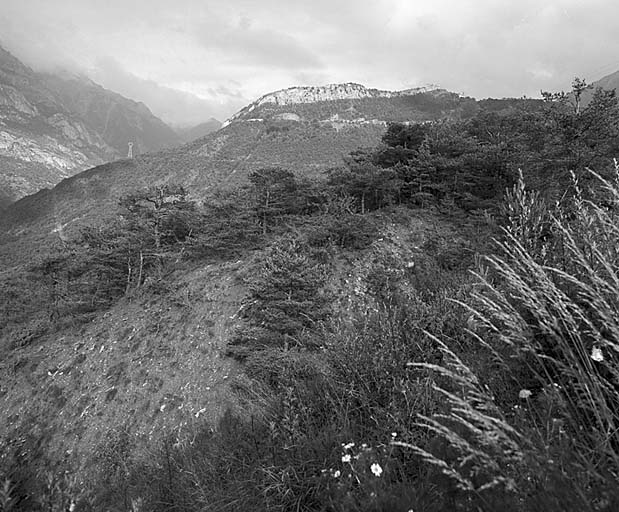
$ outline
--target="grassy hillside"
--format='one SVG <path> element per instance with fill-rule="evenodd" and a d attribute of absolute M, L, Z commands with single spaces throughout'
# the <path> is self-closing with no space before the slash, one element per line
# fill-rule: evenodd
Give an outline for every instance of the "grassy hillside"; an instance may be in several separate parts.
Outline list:
<path fill-rule="evenodd" d="M 171 151 L 91 171 L 23 204 L 24 221 L 10 225 L 0 301 L 0 403 L 8 413 L 0 429 L 0 478 L 7 480 L 0 503 L 10 510 L 66 509 L 74 502 L 76 510 L 263 510 L 267 511 L 614 510 L 619 506 L 617 437 L 618 255 L 619 168 L 615 162 L 619 104 L 614 96 L 600 96 L 579 113 L 558 99 L 530 108 L 517 102 L 502 110 L 493 102 L 470 118 L 413 125 L 389 125 L 378 147 L 351 152 L 339 167 L 318 174 L 328 157 L 282 167 L 301 148 L 313 146 L 310 128 L 295 121 L 239 122 L 178 152 Z M 315 133 L 322 146 L 321 130 L 336 140 L 347 131 L 318 125 Z M 200 156 L 215 166 L 207 175 L 195 166 Z M 50 212 L 82 229 L 47 221 Z M 56 229 L 54 244 L 48 243 L 48 229 Z M 237 147 L 248 159 L 232 158 Z"/>

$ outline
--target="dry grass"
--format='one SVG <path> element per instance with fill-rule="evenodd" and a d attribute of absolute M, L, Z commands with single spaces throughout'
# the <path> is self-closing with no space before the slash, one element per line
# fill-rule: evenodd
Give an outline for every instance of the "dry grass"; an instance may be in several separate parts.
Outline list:
<path fill-rule="evenodd" d="M 472 314 L 470 335 L 488 356 L 481 365 L 473 360 L 467 365 L 447 345 L 437 340 L 444 357 L 442 365 L 416 364 L 447 378 L 447 383 L 434 389 L 446 397 L 448 413 L 421 417 L 421 424 L 450 448 L 441 454 L 404 443 L 393 443 L 408 447 L 457 483 L 457 487 L 474 497 L 482 509 L 496 502 L 498 487 L 504 509 L 531 510 L 534 499 L 548 510 L 612 510 L 619 500 L 615 482 L 619 469 L 619 170 L 616 165 L 618 181 L 611 182 L 590 170 L 600 187 L 587 199 L 574 179 L 572 200 L 546 213 L 540 197 L 526 191 L 521 180 L 506 200 L 511 216 L 497 255 L 487 257 L 484 269 L 477 273 L 478 286 L 468 307 Z M 497 373 L 503 373 L 502 382 L 510 381 L 511 387 L 497 387 Z M 549 230 L 549 236 L 541 240 L 540 235 Z"/>

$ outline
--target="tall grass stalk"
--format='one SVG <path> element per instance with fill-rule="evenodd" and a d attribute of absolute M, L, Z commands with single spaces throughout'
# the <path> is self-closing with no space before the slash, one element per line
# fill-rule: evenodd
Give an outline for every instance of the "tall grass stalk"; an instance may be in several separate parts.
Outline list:
<path fill-rule="evenodd" d="M 478 284 L 467 306 L 475 318 L 472 338 L 478 342 L 480 352 L 489 352 L 492 364 L 483 366 L 471 359 L 466 365 L 445 343 L 437 341 L 444 356 L 441 365 L 416 364 L 447 378 L 448 384 L 434 387 L 445 396 L 449 412 L 430 417 L 420 416 L 420 422 L 433 436 L 446 442 L 450 449 L 449 454 L 432 453 L 424 447 L 395 443 L 412 449 L 423 459 L 454 480 L 460 489 L 479 496 L 500 486 L 503 492 L 520 491 L 520 506 L 524 506 L 522 495 L 535 496 L 554 511 L 566 506 L 560 493 L 573 497 L 570 507 L 605 510 L 617 504 L 616 480 L 619 473 L 619 167 L 615 161 L 616 179 L 611 181 L 590 170 L 597 187 L 586 196 L 574 178 L 570 200 L 545 211 L 540 197 L 526 190 L 521 179 L 507 197 L 508 222 L 496 254 L 485 258 L 485 271 L 476 273 Z M 492 389 L 499 371 L 514 384 L 509 390 Z M 539 484 L 553 480 L 553 485 Z"/>

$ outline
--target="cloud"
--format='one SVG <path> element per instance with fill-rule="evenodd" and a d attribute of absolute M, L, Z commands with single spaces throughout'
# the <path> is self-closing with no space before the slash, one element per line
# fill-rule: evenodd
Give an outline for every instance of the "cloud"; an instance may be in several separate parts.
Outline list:
<path fill-rule="evenodd" d="M 293 36 L 281 31 L 263 27 L 256 27 L 251 19 L 241 16 L 236 24 L 228 23 L 224 21 L 209 19 L 208 23 L 203 23 L 195 28 L 194 34 L 198 43 L 208 51 L 214 51 L 223 57 L 225 61 L 235 64 L 249 65 L 259 68 L 310 69 L 321 67 L 320 59 L 298 41 Z"/>
<path fill-rule="evenodd" d="M 144 102 L 164 117 L 190 120 L 204 113 L 225 119 L 243 102 L 247 102 L 273 90 L 301 84 L 306 85 L 354 81 L 373 87 L 395 89 L 430 83 L 478 97 L 538 95 L 540 90 L 566 90 L 576 74 L 591 81 L 619 69 L 619 41 L 609 20 L 619 19 L 619 4 L 612 0 L 518 0 L 377 0 L 362 2 L 355 0 L 227 0 L 109 0 L 1 0 L 0 39 L 16 55 L 37 68 L 59 65 L 86 70 L 105 85 Z"/>
<path fill-rule="evenodd" d="M 96 66 L 90 73 L 91 77 L 106 88 L 116 91 L 127 97 L 138 99 L 146 104 L 154 114 L 173 125 L 183 125 L 198 124 L 212 117 L 224 120 L 233 112 L 243 107 L 249 101 L 238 92 L 222 86 L 208 89 L 207 93 L 211 98 L 201 98 L 195 95 L 181 90 L 163 86 L 151 80 L 145 80 L 127 71 L 114 59 L 110 57 L 105 57 L 97 60 Z"/>

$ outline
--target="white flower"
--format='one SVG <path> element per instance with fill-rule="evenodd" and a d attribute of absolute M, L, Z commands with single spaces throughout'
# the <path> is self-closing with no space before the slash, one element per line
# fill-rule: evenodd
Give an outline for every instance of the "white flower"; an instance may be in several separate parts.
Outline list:
<path fill-rule="evenodd" d="M 397 437 L 397 433 L 396 432 L 392 432 L 391 435 L 392 438 L 396 438 Z"/>
<path fill-rule="evenodd" d="M 592 359 L 597 362 L 601 362 L 604 360 L 604 356 L 600 347 L 593 347 L 591 355 L 591 359 Z"/>
<path fill-rule="evenodd" d="M 348 450 L 354 447 L 356 443 L 352 442 L 344 445 L 343 444 L 343 449 L 346 450 Z"/>
<path fill-rule="evenodd" d="M 377 477 L 380 477 L 383 471 L 382 467 L 377 463 L 373 463 L 370 467 L 371 472 Z"/>
<path fill-rule="evenodd" d="M 341 461 L 344 463 L 349 463 L 351 460 L 351 455 L 349 454 L 345 454 L 347 455 L 342 456 Z"/>
<path fill-rule="evenodd" d="M 522 389 L 519 393 L 519 398 L 525 400 L 531 397 L 532 393 L 530 390 L 526 389 Z"/>
<path fill-rule="evenodd" d="M 337 470 L 333 473 L 333 477 L 336 478 L 338 478 L 341 474 L 342 473 L 338 470 Z"/>

